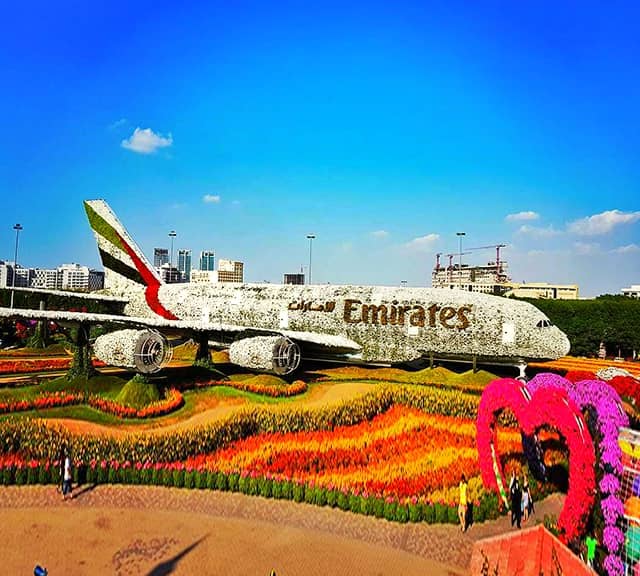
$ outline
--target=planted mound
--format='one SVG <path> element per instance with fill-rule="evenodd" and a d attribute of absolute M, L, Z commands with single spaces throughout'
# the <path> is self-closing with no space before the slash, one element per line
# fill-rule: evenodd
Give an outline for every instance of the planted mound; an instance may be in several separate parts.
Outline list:
<path fill-rule="evenodd" d="M 472 390 L 481 390 L 489 383 L 497 377 L 493 374 L 483 370 L 476 371 L 470 370 L 460 374 L 443 367 L 427 368 L 417 371 L 408 371 L 396 368 L 367 368 L 351 366 L 316 371 L 331 380 L 371 380 L 423 385 L 437 385 Z"/>
<path fill-rule="evenodd" d="M 287 387 L 288 383 L 278 376 L 266 374 L 252 375 L 248 375 L 239 375 L 231 376 L 231 381 L 240 381 L 247 385 L 250 385 L 257 388 L 262 387 L 266 388 L 269 387 Z"/>
<path fill-rule="evenodd" d="M 160 394 L 156 385 L 147 381 L 142 375 L 136 375 L 125 385 L 116 397 L 116 402 L 134 408 L 139 409 L 149 405 L 160 400 Z"/>

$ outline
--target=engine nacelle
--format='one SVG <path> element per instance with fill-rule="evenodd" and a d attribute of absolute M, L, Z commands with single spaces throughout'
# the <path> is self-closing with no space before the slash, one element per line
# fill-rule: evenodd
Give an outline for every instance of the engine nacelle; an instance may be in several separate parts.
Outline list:
<path fill-rule="evenodd" d="M 229 358 L 230 362 L 246 368 L 281 375 L 285 375 L 294 371 L 299 365 L 301 357 L 299 345 L 283 336 L 258 336 L 243 339 L 233 342 L 229 348 Z"/>
<path fill-rule="evenodd" d="M 109 365 L 132 369 L 145 374 L 157 372 L 170 361 L 172 354 L 172 349 L 163 335 L 153 330 L 147 329 L 124 329 L 100 336 L 95 341 L 93 345 L 94 354 L 99 359 Z"/>

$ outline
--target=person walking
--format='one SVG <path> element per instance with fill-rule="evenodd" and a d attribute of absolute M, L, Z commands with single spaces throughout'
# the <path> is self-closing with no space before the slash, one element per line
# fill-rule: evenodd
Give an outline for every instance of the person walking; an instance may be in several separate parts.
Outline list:
<path fill-rule="evenodd" d="M 72 489 L 72 479 L 71 462 L 70 458 L 67 454 L 64 459 L 63 480 L 62 492 L 63 494 L 63 500 L 67 500 L 67 496 L 72 499 L 73 498 Z"/>
<path fill-rule="evenodd" d="M 526 474 L 523 479 L 522 497 L 521 504 L 521 512 L 523 521 L 527 522 L 529 514 L 531 505 L 531 495 L 527 477 Z"/>
<path fill-rule="evenodd" d="M 511 510 L 511 524 L 513 527 L 515 523 L 518 529 L 522 528 L 521 527 L 521 517 L 522 495 L 522 491 L 520 487 L 517 476 L 512 483 L 510 488 Z"/>
<path fill-rule="evenodd" d="M 468 508 L 467 493 L 468 485 L 464 474 L 462 474 L 459 486 L 459 499 L 458 514 L 462 533 L 465 532 L 467 528 L 466 520 L 467 518 L 467 506 Z"/>

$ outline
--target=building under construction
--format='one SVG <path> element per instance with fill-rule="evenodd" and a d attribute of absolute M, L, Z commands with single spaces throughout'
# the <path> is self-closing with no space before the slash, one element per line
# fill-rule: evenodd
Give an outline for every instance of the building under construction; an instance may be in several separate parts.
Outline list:
<path fill-rule="evenodd" d="M 449 259 L 446 264 L 442 265 L 440 259 L 443 255 L 442 253 L 436 254 L 436 263 L 432 273 L 432 287 L 458 289 L 489 294 L 502 295 L 512 288 L 511 281 L 507 273 L 507 262 L 500 259 L 500 249 L 504 247 L 504 243 L 496 245 L 469 249 L 465 252 L 444 255 Z M 474 250 L 483 250 L 489 248 L 496 248 L 496 259 L 482 266 L 472 266 L 462 263 L 462 257 L 469 254 Z M 459 262 L 454 262 L 455 258 Z"/>
<path fill-rule="evenodd" d="M 432 287 L 456 289 L 497 295 L 514 296 L 522 298 L 569 299 L 579 299 L 579 289 L 577 284 L 565 285 L 542 283 L 513 283 L 507 273 L 507 262 L 500 259 L 500 250 L 505 244 L 468 249 L 466 252 L 445 255 L 448 260 L 447 264 L 443 266 L 440 260 L 442 253 L 436 254 L 436 263 L 432 273 Z M 473 266 L 462 263 L 462 257 L 470 254 L 476 250 L 482 250 L 495 247 L 496 253 L 496 259 L 483 266 Z"/>

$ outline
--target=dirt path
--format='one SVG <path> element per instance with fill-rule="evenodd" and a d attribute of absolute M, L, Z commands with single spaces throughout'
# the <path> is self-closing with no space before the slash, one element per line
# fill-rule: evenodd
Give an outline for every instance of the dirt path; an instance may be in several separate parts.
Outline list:
<path fill-rule="evenodd" d="M 206 398 L 196 404 L 196 414 L 182 420 L 151 422 L 147 424 L 129 425 L 118 424 L 111 426 L 103 425 L 85 421 L 65 418 L 44 420 L 47 424 L 61 425 L 74 434 L 105 435 L 117 437 L 133 433 L 160 433 L 183 430 L 205 425 L 218 420 L 225 418 L 244 407 L 251 405 L 245 398 Z M 310 393 L 299 399 L 281 405 L 259 404 L 252 404 L 272 408 L 276 410 L 289 409 L 293 407 L 314 408 L 334 404 L 360 396 L 374 389 L 376 384 L 344 382 L 338 382 L 315 385 Z"/>
<path fill-rule="evenodd" d="M 414 575 L 453 576 L 466 574 L 474 541 L 513 530 L 506 516 L 491 522 L 474 525 L 464 534 L 454 525 L 399 524 L 329 508 L 215 491 L 133 486 L 88 486 L 75 489 L 75 499 L 63 503 L 53 485 L 0 488 L 2 571 L 8 574 L 30 574 L 37 563 L 47 568 L 50 574 L 115 574 L 119 576 L 145 574 L 186 574 L 267 575 L 274 569 L 277 576 L 300 575 Z M 536 503 L 536 513 L 529 524 L 539 523 L 545 514 L 557 514 L 563 501 L 558 495 Z"/>

